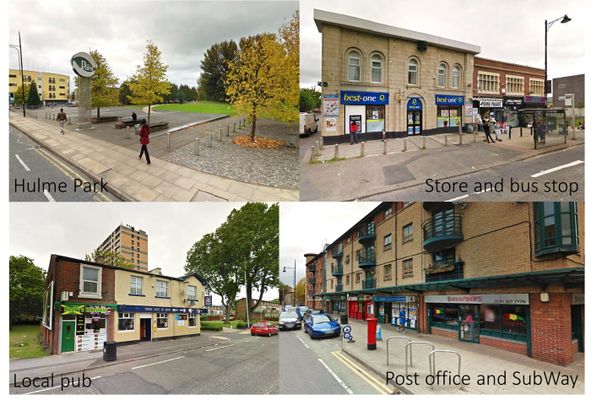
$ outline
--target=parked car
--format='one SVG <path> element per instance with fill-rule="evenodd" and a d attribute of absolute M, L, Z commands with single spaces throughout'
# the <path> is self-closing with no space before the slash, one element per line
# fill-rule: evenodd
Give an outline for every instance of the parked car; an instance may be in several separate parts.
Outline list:
<path fill-rule="evenodd" d="M 304 332 L 309 334 L 312 339 L 323 337 L 340 336 L 341 331 L 341 327 L 338 321 L 333 317 L 329 314 L 319 314 L 315 315 L 310 315 L 308 319 L 304 325 Z"/>
<path fill-rule="evenodd" d="M 314 113 L 300 113 L 300 123 L 299 130 L 300 136 L 305 135 L 303 136 L 308 136 L 318 131 L 318 122 L 319 120 Z"/>
<path fill-rule="evenodd" d="M 258 322 L 252 325 L 250 331 L 251 335 L 270 336 L 278 334 L 278 327 L 266 321 L 261 321 L 263 322 Z"/>
<path fill-rule="evenodd" d="M 289 312 L 284 312 L 280 314 L 278 326 L 279 326 L 279 330 L 286 330 L 301 329 L 301 322 L 298 316 L 294 310 Z"/>

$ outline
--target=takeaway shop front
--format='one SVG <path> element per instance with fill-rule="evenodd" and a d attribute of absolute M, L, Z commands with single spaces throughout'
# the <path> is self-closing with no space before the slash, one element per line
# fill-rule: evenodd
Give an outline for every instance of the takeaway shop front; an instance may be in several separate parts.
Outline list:
<path fill-rule="evenodd" d="M 340 104 L 344 106 L 344 124 L 345 134 L 349 135 L 352 122 L 357 123 L 359 130 L 359 140 L 376 139 L 382 136 L 382 132 L 386 130 L 386 109 L 389 102 L 389 93 L 385 92 L 370 92 L 360 91 L 342 90 L 340 93 Z"/>
<path fill-rule="evenodd" d="M 114 331 L 113 313 L 116 309 L 116 304 L 97 304 L 66 302 L 58 302 L 60 313 L 58 328 L 59 334 L 59 353 L 76 351 L 77 352 L 95 350 L 103 348 L 103 343 L 108 340 Z"/>
<path fill-rule="evenodd" d="M 396 326 L 401 326 L 400 312 L 404 306 L 406 313 L 406 328 L 410 329 L 417 330 L 418 326 L 418 312 L 417 297 L 413 295 L 381 295 L 372 297 L 375 304 L 378 322 L 382 324 L 390 324 Z"/>
<path fill-rule="evenodd" d="M 424 299 L 427 307 L 427 332 L 452 338 L 471 343 L 480 343 L 502 348 L 527 355 L 530 351 L 530 319 L 529 294 L 471 294 L 469 295 L 425 295 Z"/>

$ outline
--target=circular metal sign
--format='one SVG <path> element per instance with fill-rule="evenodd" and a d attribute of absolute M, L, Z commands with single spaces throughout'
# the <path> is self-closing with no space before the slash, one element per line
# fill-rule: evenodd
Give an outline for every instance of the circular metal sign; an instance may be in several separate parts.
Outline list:
<path fill-rule="evenodd" d="M 71 60 L 71 64 L 74 71 L 78 76 L 88 78 L 92 77 L 95 73 L 96 63 L 93 59 L 88 53 L 84 52 L 79 52 L 72 56 Z"/>

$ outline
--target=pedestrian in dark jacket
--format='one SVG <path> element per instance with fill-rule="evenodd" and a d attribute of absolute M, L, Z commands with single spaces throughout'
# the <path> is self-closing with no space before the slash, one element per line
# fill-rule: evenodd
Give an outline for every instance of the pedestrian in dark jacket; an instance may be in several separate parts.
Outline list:
<path fill-rule="evenodd" d="M 135 125 L 135 123 L 137 120 L 137 115 L 135 111 L 133 111 L 131 117 L 133 122 Z"/>
<path fill-rule="evenodd" d="M 495 143 L 490 133 L 490 123 L 488 119 L 485 119 L 483 123 L 483 129 L 485 133 L 486 139 L 486 140 L 489 144 L 490 142 Z"/>
<path fill-rule="evenodd" d="M 151 164 L 151 163 L 147 146 L 150 142 L 149 136 L 150 134 L 150 128 L 145 119 L 141 120 L 140 136 L 140 140 L 141 148 L 139 158 L 141 160 L 143 154 L 145 153 L 147 164 Z"/>

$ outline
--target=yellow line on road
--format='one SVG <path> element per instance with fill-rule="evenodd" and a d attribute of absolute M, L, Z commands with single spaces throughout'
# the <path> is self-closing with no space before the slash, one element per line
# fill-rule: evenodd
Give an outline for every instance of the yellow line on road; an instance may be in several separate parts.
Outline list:
<path fill-rule="evenodd" d="M 348 359 L 339 351 L 332 352 L 333 357 L 334 356 L 345 365 L 380 393 L 385 395 L 394 393 L 388 388 L 384 384 L 380 382 L 374 377 L 364 370 L 359 366 Z"/>

